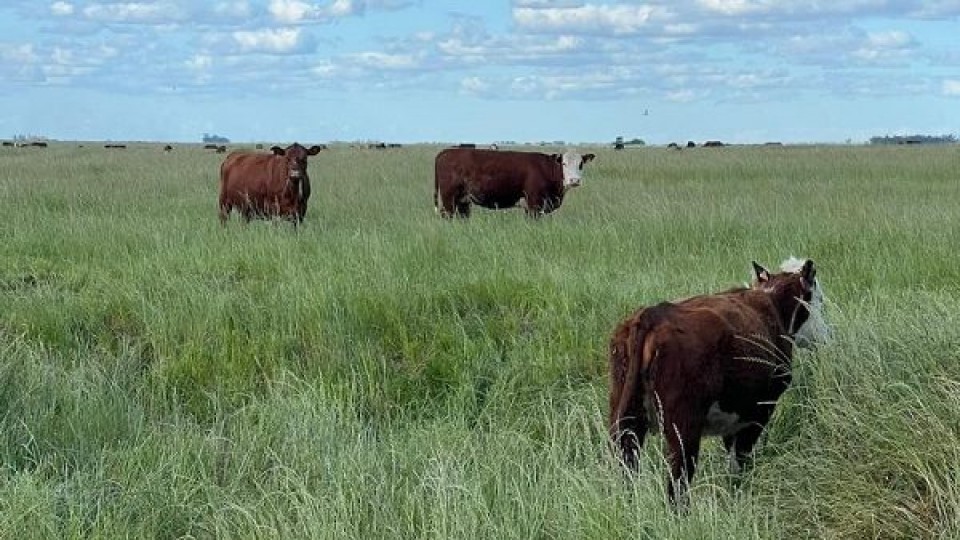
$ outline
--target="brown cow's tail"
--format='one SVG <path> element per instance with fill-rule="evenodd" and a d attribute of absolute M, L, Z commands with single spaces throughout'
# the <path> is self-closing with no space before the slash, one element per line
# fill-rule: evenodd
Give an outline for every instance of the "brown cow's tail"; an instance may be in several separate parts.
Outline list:
<path fill-rule="evenodd" d="M 227 180 L 227 175 L 226 166 L 228 159 L 224 159 L 220 165 L 219 198 L 219 219 L 221 224 L 225 225 L 229 217 L 232 207 L 228 197 L 226 186 Z"/>
<path fill-rule="evenodd" d="M 610 436 L 618 447 L 621 459 L 631 468 L 636 468 L 637 455 L 649 428 L 648 412 L 646 406 L 650 368 L 657 355 L 657 348 L 652 330 L 664 319 L 667 304 L 661 304 L 643 310 L 619 327 L 611 343 L 610 358 L 611 375 L 609 424 Z"/>

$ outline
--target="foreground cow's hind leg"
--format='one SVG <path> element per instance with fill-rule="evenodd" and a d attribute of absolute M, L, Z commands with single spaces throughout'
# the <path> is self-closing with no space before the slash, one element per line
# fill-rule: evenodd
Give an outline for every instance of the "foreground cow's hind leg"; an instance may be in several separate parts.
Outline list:
<path fill-rule="evenodd" d="M 642 388 L 633 388 L 633 395 L 624 395 L 625 380 L 614 380 L 611 390 L 609 432 L 618 456 L 626 467 L 632 471 L 637 471 L 640 450 L 643 446 L 648 429 L 648 423 L 642 403 Z M 627 369 L 623 368 L 623 375 L 628 377 Z"/>
<path fill-rule="evenodd" d="M 704 412 L 692 407 L 675 407 L 665 406 L 663 425 L 664 436 L 667 442 L 668 458 L 671 470 L 671 476 L 668 485 L 668 495 L 670 502 L 682 507 L 686 502 L 686 492 L 694 475 L 699 454 L 703 425 Z"/>

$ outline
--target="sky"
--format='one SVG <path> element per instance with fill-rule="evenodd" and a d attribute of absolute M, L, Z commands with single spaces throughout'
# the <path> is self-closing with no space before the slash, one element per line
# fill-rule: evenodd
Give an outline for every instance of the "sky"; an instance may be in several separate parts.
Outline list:
<path fill-rule="evenodd" d="M 22 134 L 65 140 L 129 140 L 198 142 L 205 132 L 238 141 L 535 142 L 539 141 L 610 142 L 617 136 L 658 144 L 715 139 L 733 143 L 863 142 L 876 135 L 960 135 L 960 0 L 447 0 L 170 0 L 142 1 L 66 0 L 0 0 L 0 139 Z"/>

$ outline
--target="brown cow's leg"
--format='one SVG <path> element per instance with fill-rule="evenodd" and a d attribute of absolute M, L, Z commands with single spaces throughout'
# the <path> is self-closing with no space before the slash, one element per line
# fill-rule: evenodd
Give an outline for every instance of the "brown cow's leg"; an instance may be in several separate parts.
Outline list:
<path fill-rule="evenodd" d="M 774 408 L 770 406 L 761 406 L 757 412 L 757 417 L 751 419 L 752 423 L 735 434 L 735 435 L 724 437 L 723 442 L 728 454 L 732 454 L 731 468 L 731 472 L 738 473 L 742 471 L 750 457 L 754 447 L 762 434 L 764 428 L 771 416 Z"/>
<path fill-rule="evenodd" d="M 623 415 L 616 418 L 611 418 L 609 427 L 612 440 L 616 446 L 620 458 L 625 466 L 632 471 L 636 471 L 638 467 L 640 449 L 643 447 L 648 429 L 648 423 L 639 399 L 629 397 L 630 401 L 624 409 Z"/>
<path fill-rule="evenodd" d="M 445 190 L 441 190 L 439 196 L 439 205 L 438 210 L 441 216 L 445 218 L 450 218 L 457 214 L 456 193 L 451 190 L 447 189 Z"/>
<path fill-rule="evenodd" d="M 219 207 L 219 220 L 222 226 L 225 226 L 229 218 L 229 215 L 232 209 L 231 205 L 221 200 Z"/>
<path fill-rule="evenodd" d="M 685 504 L 685 493 L 693 478 L 699 454 L 705 411 L 691 403 L 683 403 L 681 397 L 672 403 L 664 403 L 663 420 L 663 429 L 668 448 L 668 459 L 671 469 L 671 476 L 668 485 L 668 497 L 672 503 L 681 505 Z"/>

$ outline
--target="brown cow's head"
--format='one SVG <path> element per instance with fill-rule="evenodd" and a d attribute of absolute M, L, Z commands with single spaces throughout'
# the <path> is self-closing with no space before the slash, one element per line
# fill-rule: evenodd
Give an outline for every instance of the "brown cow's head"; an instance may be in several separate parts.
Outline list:
<path fill-rule="evenodd" d="M 582 180 L 582 171 L 584 165 L 595 158 L 595 154 L 590 153 L 582 155 L 575 152 L 567 152 L 561 155 L 554 153 L 551 157 L 557 161 L 562 167 L 563 181 L 564 188 L 580 186 Z"/>
<path fill-rule="evenodd" d="M 315 145 L 308 149 L 298 143 L 294 143 L 285 149 L 278 146 L 270 148 L 274 155 L 284 157 L 287 166 L 288 174 L 288 178 L 293 182 L 298 182 L 302 178 L 307 177 L 307 158 L 312 155 L 316 155 L 323 148 Z"/>
<path fill-rule="evenodd" d="M 772 275 L 768 270 L 756 262 L 753 262 L 754 280 L 750 287 L 771 293 L 777 306 L 781 310 L 790 335 L 794 335 L 804 329 L 808 321 L 812 318 L 822 321 L 820 299 L 816 277 L 816 269 L 812 260 L 807 260 L 802 262 L 797 270 L 788 269 Z"/>

